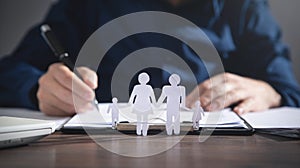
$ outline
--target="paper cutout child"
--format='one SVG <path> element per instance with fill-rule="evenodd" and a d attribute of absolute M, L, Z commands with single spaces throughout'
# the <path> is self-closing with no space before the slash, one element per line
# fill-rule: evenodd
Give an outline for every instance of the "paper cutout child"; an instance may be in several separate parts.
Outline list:
<path fill-rule="evenodd" d="M 135 86 L 131 94 L 129 101 L 130 104 L 133 104 L 133 112 L 136 113 L 137 117 L 137 121 L 136 132 L 137 135 L 141 135 L 143 132 L 143 136 L 147 136 L 148 128 L 148 114 L 153 113 L 152 106 L 153 103 L 156 103 L 156 100 L 154 94 L 153 88 L 149 85 L 146 84 L 150 81 L 150 76 L 146 73 L 141 73 L 138 77 L 139 85 L 135 85 Z"/>
<path fill-rule="evenodd" d="M 192 119 L 193 123 L 193 129 L 195 130 L 199 130 L 199 121 L 202 120 L 205 115 L 203 108 L 201 107 L 201 103 L 199 100 L 195 102 L 195 108 L 194 106 L 193 111 L 194 111 Z"/>
<path fill-rule="evenodd" d="M 107 113 L 111 112 L 112 120 L 112 128 L 115 129 L 116 127 L 116 125 L 119 120 L 119 111 L 118 104 L 118 100 L 115 96 L 112 100 L 112 104 L 109 105 L 107 111 Z"/>
<path fill-rule="evenodd" d="M 180 107 L 185 107 L 185 87 L 181 86 L 178 86 L 181 80 L 178 74 L 173 74 L 169 77 L 169 81 L 170 85 L 164 86 L 162 90 L 162 93 L 158 101 L 158 104 L 160 104 L 165 100 L 163 99 L 167 98 L 167 113 L 166 130 L 168 135 L 172 135 L 172 131 L 173 131 L 172 125 L 174 125 L 174 134 L 176 135 L 180 134 Z"/>

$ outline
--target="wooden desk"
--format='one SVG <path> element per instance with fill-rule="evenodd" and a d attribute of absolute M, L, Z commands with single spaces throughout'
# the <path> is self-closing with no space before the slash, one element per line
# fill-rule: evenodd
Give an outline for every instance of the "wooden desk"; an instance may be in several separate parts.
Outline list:
<path fill-rule="evenodd" d="M 203 143 L 198 143 L 198 136 L 187 136 L 179 143 L 171 149 L 158 155 L 142 158 L 134 158 L 121 156 L 110 152 L 100 147 L 95 143 L 86 135 L 65 135 L 60 133 L 56 133 L 35 143 L 22 147 L 0 150 L 0 168 L 19 167 L 81 167 L 115 167 L 130 168 L 135 167 L 142 168 L 147 167 L 152 168 L 165 167 L 170 168 L 181 167 L 185 168 L 196 167 L 212 168 L 213 167 L 300 167 L 300 141 L 266 137 L 261 135 L 245 136 L 213 136 Z"/>

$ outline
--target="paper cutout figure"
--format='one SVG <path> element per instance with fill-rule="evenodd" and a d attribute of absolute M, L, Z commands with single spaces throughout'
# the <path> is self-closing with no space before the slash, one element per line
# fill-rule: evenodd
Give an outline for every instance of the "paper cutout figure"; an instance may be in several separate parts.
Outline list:
<path fill-rule="evenodd" d="M 167 98 L 167 113 L 166 130 L 168 135 L 172 135 L 173 130 L 172 126 L 174 126 L 174 134 L 176 135 L 180 134 L 180 107 L 185 107 L 185 87 L 181 86 L 178 86 L 181 80 L 178 74 L 173 74 L 169 77 L 169 81 L 170 85 L 164 86 L 162 90 L 162 93 L 158 101 L 158 104 L 160 104 L 165 100 L 163 99 Z"/>
<path fill-rule="evenodd" d="M 150 76 L 146 73 L 142 73 L 138 76 L 138 80 L 140 84 L 135 86 L 131 94 L 129 101 L 130 104 L 133 104 L 133 112 L 136 113 L 137 117 L 137 121 L 136 134 L 140 136 L 143 132 L 143 136 L 147 136 L 148 128 L 148 114 L 153 113 L 152 104 L 156 103 L 156 100 L 154 94 L 153 88 L 149 85 L 146 84 L 150 81 Z"/>
<path fill-rule="evenodd" d="M 119 111 L 118 104 L 118 100 L 115 96 L 112 100 L 112 104 L 109 105 L 107 111 L 107 113 L 111 112 L 112 120 L 112 128 L 115 129 L 116 127 L 116 125 L 119 120 Z"/>
<path fill-rule="evenodd" d="M 193 129 L 195 130 L 199 130 L 199 121 L 201 121 L 205 115 L 203 108 L 201 107 L 201 103 L 199 100 L 195 102 L 195 108 L 194 106 L 193 111 L 194 111 L 192 119 L 193 123 Z"/>

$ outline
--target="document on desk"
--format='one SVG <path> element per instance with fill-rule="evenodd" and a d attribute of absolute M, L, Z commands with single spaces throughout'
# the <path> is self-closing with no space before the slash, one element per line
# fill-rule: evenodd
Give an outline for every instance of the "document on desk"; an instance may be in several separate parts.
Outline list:
<path fill-rule="evenodd" d="M 300 108 L 283 107 L 281 108 L 272 109 L 265 111 L 252 113 L 248 113 L 244 115 L 240 116 L 243 118 L 254 128 L 260 129 L 273 128 L 300 128 Z"/>
<path fill-rule="evenodd" d="M 56 123 L 55 126 L 55 130 L 60 130 L 63 126 L 70 118 L 71 117 L 52 117 L 48 116 L 43 113 L 39 111 L 34 111 L 25 109 L 9 108 L 0 108 L 0 116 L 18 117 L 23 118 L 37 119 L 44 120 L 53 121 Z"/>
<path fill-rule="evenodd" d="M 107 111 L 109 104 L 103 103 L 99 105 L 100 112 L 94 111 L 87 112 L 78 114 L 73 117 L 64 127 L 66 129 L 74 127 L 100 128 L 104 128 L 111 127 L 111 113 L 108 114 Z M 200 122 L 200 127 L 245 127 L 244 121 L 237 115 L 229 109 L 226 109 L 221 111 L 215 112 L 205 112 L 205 116 Z M 154 110 L 153 114 L 150 113 L 148 123 L 151 125 L 160 125 L 165 124 L 166 120 L 166 110 L 165 105 L 160 108 L 153 108 Z M 136 115 L 132 111 L 132 107 L 120 102 L 119 106 L 120 112 L 119 117 L 119 121 L 122 122 L 136 123 Z M 180 115 L 180 119 L 181 123 L 192 123 L 192 119 L 193 113 L 191 110 L 181 110 Z"/>

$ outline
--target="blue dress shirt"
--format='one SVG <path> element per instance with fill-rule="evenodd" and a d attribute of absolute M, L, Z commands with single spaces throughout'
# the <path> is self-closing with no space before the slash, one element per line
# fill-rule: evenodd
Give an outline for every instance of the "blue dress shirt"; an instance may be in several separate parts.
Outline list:
<path fill-rule="evenodd" d="M 52 6 L 44 20 L 29 31 L 13 53 L 0 61 L 0 106 L 11 107 L 22 107 L 34 109 L 38 108 L 36 95 L 39 77 L 47 71 L 48 66 L 58 61 L 40 35 L 39 25 L 46 23 L 50 25 L 75 62 L 78 54 L 83 44 L 92 33 L 107 22 L 129 13 L 144 11 L 162 11 L 176 14 L 185 18 L 202 28 L 218 50 L 226 72 L 232 73 L 264 81 L 270 84 L 282 97 L 282 106 L 300 106 L 300 90 L 292 71 L 287 47 L 282 43 L 280 30 L 270 13 L 267 1 L 263 0 L 192 0 L 175 8 L 165 0 L 61 0 Z M 207 73 L 203 73 L 203 65 L 194 58 L 195 54 L 179 41 L 170 37 L 153 33 L 143 33 L 123 39 L 108 52 L 109 57 L 103 61 L 98 71 L 100 80 L 96 95 L 101 102 L 111 101 L 110 83 L 114 68 L 125 56 L 134 51 L 147 47 L 161 47 L 172 51 L 183 57 L 198 76 L 198 83 L 208 78 Z M 153 85 L 161 86 L 165 81 L 162 73 L 155 70 L 149 70 L 149 73 L 156 73 L 157 79 L 153 81 Z"/>

